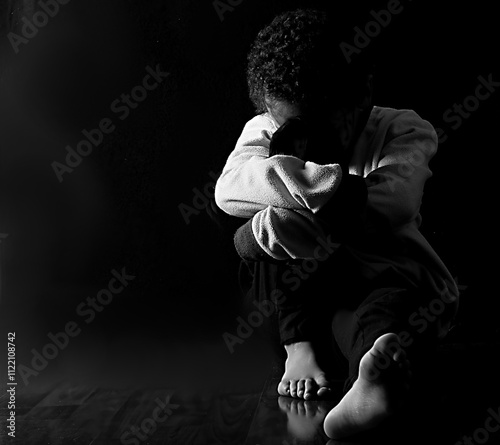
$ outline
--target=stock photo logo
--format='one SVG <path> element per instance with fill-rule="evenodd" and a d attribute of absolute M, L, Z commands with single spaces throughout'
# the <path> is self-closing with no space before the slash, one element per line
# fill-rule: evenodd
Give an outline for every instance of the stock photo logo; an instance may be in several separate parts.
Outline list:
<path fill-rule="evenodd" d="M 31 368 L 23 364 L 19 364 L 17 368 L 25 386 L 28 386 L 30 378 L 36 377 L 48 366 L 49 362 L 57 358 L 60 352 L 67 348 L 71 339 L 76 337 L 83 331 L 78 322 L 74 321 L 68 321 L 65 325 L 63 330 L 56 333 L 49 332 L 47 336 L 49 340 L 42 348 L 40 353 L 36 348 L 31 349 L 32 356 L 30 364 Z M 120 272 L 114 269 L 111 272 L 112 277 L 110 279 L 107 286 L 98 291 L 95 297 L 87 297 L 86 300 L 77 305 L 75 312 L 86 324 L 90 324 L 97 316 L 97 314 L 101 312 L 113 301 L 114 297 L 123 292 L 130 282 L 136 278 L 134 275 L 128 275 L 124 266 Z"/>
<path fill-rule="evenodd" d="M 439 143 L 443 143 L 448 139 L 450 130 L 455 131 L 459 129 L 464 123 L 468 119 L 479 109 L 480 105 L 490 98 L 497 90 L 500 85 L 500 82 L 493 80 L 493 72 L 486 76 L 480 75 L 477 78 L 477 83 L 473 94 L 466 97 L 459 103 L 455 103 L 443 113 L 442 118 L 443 122 L 450 129 L 440 128 L 436 128 Z"/>
<path fill-rule="evenodd" d="M 480 427 L 476 428 L 470 436 L 464 435 L 461 440 L 455 443 L 455 445 L 469 445 L 484 444 L 490 441 L 490 435 L 499 431 L 500 429 L 500 407 L 495 411 L 490 407 L 487 411 L 490 415 L 486 418 L 484 423 L 484 427 Z"/>
<path fill-rule="evenodd" d="M 223 22 L 225 18 L 224 15 L 228 12 L 233 12 L 237 6 L 238 6 L 245 0 L 214 0 L 212 4 L 214 9 L 218 16 L 220 21 Z"/>
<path fill-rule="evenodd" d="M 105 135 L 109 135 L 116 130 L 116 126 L 111 118 L 106 117 L 101 119 L 97 127 L 90 130 L 85 129 L 81 131 L 84 138 L 79 141 L 74 148 L 69 145 L 65 146 L 66 152 L 65 163 L 54 161 L 51 165 L 59 182 L 62 183 L 64 179 L 63 175 L 71 172 L 80 165 L 84 158 L 90 155 L 95 147 L 99 147 L 103 142 Z M 146 100 L 150 92 L 156 89 L 170 74 L 169 72 L 163 72 L 159 64 L 154 69 L 150 66 L 145 67 L 147 74 L 144 76 L 141 83 L 130 90 L 128 94 L 123 93 L 110 104 L 110 110 L 117 116 L 120 121 L 127 119 L 133 110 L 137 108 L 139 104 Z"/>
<path fill-rule="evenodd" d="M 262 326 L 265 320 L 273 315 L 276 311 L 276 305 L 282 305 L 287 299 L 287 294 L 280 289 L 273 289 L 270 295 L 270 300 L 264 300 L 260 302 L 254 301 L 252 302 L 256 309 L 247 315 L 246 320 L 239 316 L 236 318 L 237 324 L 235 334 L 228 332 L 224 332 L 222 337 L 230 353 L 234 353 L 236 344 L 243 344 L 245 340 L 251 337 L 255 330 Z M 295 291 L 318 270 L 322 263 L 329 259 L 331 255 L 335 252 L 339 245 L 331 240 L 329 235 L 324 238 L 318 237 L 316 240 L 317 243 L 313 252 L 313 257 L 302 260 L 301 264 L 285 271 L 282 275 L 281 280 L 287 287 L 287 291 Z"/>
<path fill-rule="evenodd" d="M 54 19 L 60 10 L 60 6 L 68 4 L 70 0 L 48 0 L 44 1 L 42 0 L 37 3 L 40 9 L 40 10 L 34 13 L 31 20 L 24 16 L 21 19 L 22 24 L 21 29 L 21 35 L 11 32 L 7 36 L 15 54 L 20 53 L 20 46 L 28 44 L 38 33 L 40 29 L 45 27 L 49 23 L 51 19 Z"/>
<path fill-rule="evenodd" d="M 368 47 L 373 39 L 375 38 L 391 23 L 393 16 L 400 14 L 404 9 L 404 7 L 399 0 L 390 0 L 387 4 L 386 9 L 382 9 L 378 11 L 371 10 L 370 14 L 374 20 L 367 22 L 362 29 L 358 26 L 353 28 L 355 34 L 352 41 L 352 44 L 345 41 L 341 42 L 339 46 L 347 62 L 350 64 L 354 57 L 362 52 L 362 50 Z"/>
<path fill-rule="evenodd" d="M 204 185 L 202 189 L 195 187 L 192 189 L 193 195 L 191 205 L 185 203 L 181 203 L 178 205 L 178 209 L 186 225 L 190 224 L 192 216 L 197 216 L 210 205 L 210 200 L 215 198 L 215 186 L 220 174 L 210 171 L 209 174 L 213 181 L 209 181 Z"/>
<path fill-rule="evenodd" d="M 164 401 L 157 397 L 155 400 L 155 405 L 150 417 L 145 418 L 138 424 L 130 426 L 128 429 L 121 434 L 120 439 L 121 444 L 126 445 L 137 445 L 149 439 L 157 430 L 159 425 L 167 420 L 172 416 L 174 411 L 178 409 L 179 405 L 171 403 L 172 394 L 166 396 Z"/>

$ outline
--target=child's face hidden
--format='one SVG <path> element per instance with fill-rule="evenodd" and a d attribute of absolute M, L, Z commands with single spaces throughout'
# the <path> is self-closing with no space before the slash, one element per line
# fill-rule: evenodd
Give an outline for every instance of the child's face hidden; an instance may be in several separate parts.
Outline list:
<path fill-rule="evenodd" d="M 308 150 L 308 160 L 322 164 L 336 162 L 340 159 L 348 162 L 353 149 L 368 121 L 372 108 L 373 75 L 368 75 L 363 86 L 364 93 L 355 104 L 348 106 L 340 106 L 331 99 L 324 98 L 322 105 L 307 111 L 301 110 L 300 106 L 281 100 L 276 100 L 266 97 L 266 107 L 278 127 L 282 125 L 289 119 L 297 117 L 307 121 L 311 134 L 309 138 L 312 146 L 319 147 L 313 151 Z"/>
<path fill-rule="evenodd" d="M 325 141 L 331 148 L 331 150 L 324 150 L 325 153 L 342 153 L 346 155 L 356 142 L 366 124 L 368 114 L 365 109 L 362 109 L 355 106 L 339 108 L 332 107 L 315 113 L 302 113 L 300 107 L 285 101 L 274 100 L 274 101 L 266 100 L 267 108 L 278 128 L 291 118 L 299 117 L 306 118 L 309 123 L 315 139 Z"/>

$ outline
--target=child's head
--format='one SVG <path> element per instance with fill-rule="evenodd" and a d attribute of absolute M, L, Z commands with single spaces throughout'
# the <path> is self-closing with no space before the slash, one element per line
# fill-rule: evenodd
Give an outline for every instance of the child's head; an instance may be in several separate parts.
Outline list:
<path fill-rule="evenodd" d="M 278 125 L 282 125 L 287 119 L 299 116 L 304 117 L 329 133 L 329 139 L 338 139 L 334 144 L 347 148 L 356 136 L 359 120 L 366 122 L 367 115 L 371 109 L 371 67 L 368 62 L 368 58 L 361 55 L 349 64 L 345 58 L 339 46 L 342 30 L 323 12 L 315 10 L 304 10 L 300 9 L 283 13 L 275 18 L 270 24 L 260 31 L 248 55 L 247 77 L 250 97 L 258 113 L 269 111 Z"/>

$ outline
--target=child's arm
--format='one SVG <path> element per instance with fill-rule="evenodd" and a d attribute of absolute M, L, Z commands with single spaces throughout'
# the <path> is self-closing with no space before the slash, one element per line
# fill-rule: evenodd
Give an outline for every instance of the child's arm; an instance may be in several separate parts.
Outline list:
<path fill-rule="evenodd" d="M 384 137 L 385 143 L 376 162 L 376 166 L 365 178 L 368 189 L 367 214 L 371 224 L 388 229 L 394 230 L 420 217 L 420 209 L 425 183 L 432 175 L 428 164 L 437 151 L 438 142 L 436 133 L 431 124 L 418 116 L 414 111 L 406 110 L 393 115 L 388 114 L 387 130 Z"/>
<path fill-rule="evenodd" d="M 381 133 L 383 137 L 383 146 L 379 152 L 373 170 L 364 178 L 358 177 L 366 186 L 367 199 L 359 185 L 359 181 L 350 185 L 348 195 L 363 203 L 367 230 L 395 230 L 399 227 L 419 218 L 419 211 L 425 182 L 431 175 L 428 163 L 437 151 L 437 136 L 432 126 L 412 111 L 408 111 L 389 116 L 384 129 Z M 278 260 L 302 258 L 314 258 L 314 250 L 318 244 L 317 237 L 322 237 L 325 233 L 319 224 L 311 224 L 317 220 L 311 214 L 309 218 L 302 212 L 270 207 L 255 215 L 250 224 L 243 230 L 238 231 L 235 238 L 236 247 L 241 257 L 248 259 L 260 259 L 266 255 Z M 336 217 L 342 218 L 346 208 L 333 198 L 324 209 L 328 213 L 330 221 L 334 221 Z M 253 236 L 254 241 L 249 238 Z"/>
<path fill-rule="evenodd" d="M 269 144 L 276 127 L 270 118 L 264 114 L 255 117 L 247 123 L 216 184 L 215 199 L 218 206 L 230 215 L 248 218 L 269 206 L 286 209 L 306 210 L 315 213 L 325 204 L 334 193 L 340 182 L 342 175 L 341 167 L 337 164 L 319 165 L 312 162 L 305 162 L 293 156 L 280 155 L 269 157 Z"/>
<path fill-rule="evenodd" d="M 270 206 L 259 212 L 250 220 L 237 230 L 235 234 L 235 246 L 238 253 L 244 260 L 263 261 L 284 260 L 306 258 L 317 258 L 322 255 L 326 245 L 329 255 L 351 236 L 359 236 L 360 230 L 363 230 L 364 213 L 366 205 L 367 191 L 364 179 L 354 175 L 345 175 L 336 193 L 323 208 L 314 215 L 306 211 L 283 209 Z"/>
<path fill-rule="evenodd" d="M 270 257 L 276 260 L 282 260 L 306 258 L 313 258 L 316 256 L 315 251 L 318 245 L 319 240 L 328 238 L 324 227 L 314 215 L 307 211 L 301 210 L 292 210 L 269 206 L 265 209 L 259 212 L 252 218 L 250 226 L 247 226 L 247 230 L 250 230 L 258 246 L 257 251 L 261 251 Z M 247 235 L 251 235 L 248 231 Z"/>

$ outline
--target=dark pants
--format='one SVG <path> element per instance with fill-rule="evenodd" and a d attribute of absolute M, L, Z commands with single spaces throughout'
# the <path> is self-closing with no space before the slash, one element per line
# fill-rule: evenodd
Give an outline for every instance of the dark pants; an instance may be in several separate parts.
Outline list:
<path fill-rule="evenodd" d="M 398 335 L 412 365 L 413 375 L 425 374 L 428 370 L 425 365 L 430 362 L 437 343 L 437 331 L 434 324 L 422 314 L 434 296 L 427 291 L 417 288 L 394 270 L 388 269 L 373 280 L 366 280 L 358 272 L 359 268 L 347 252 L 341 249 L 326 261 L 319 263 L 298 261 L 293 264 L 243 263 L 241 279 L 248 289 L 248 303 L 272 300 L 276 308 L 275 317 L 269 319 L 267 328 L 275 344 L 284 345 L 300 341 L 312 341 L 322 351 L 329 350 L 333 369 L 344 369 L 347 374 L 344 390 L 348 390 L 357 378 L 360 360 L 371 347 L 377 338 L 386 333 L 392 332 Z"/>

